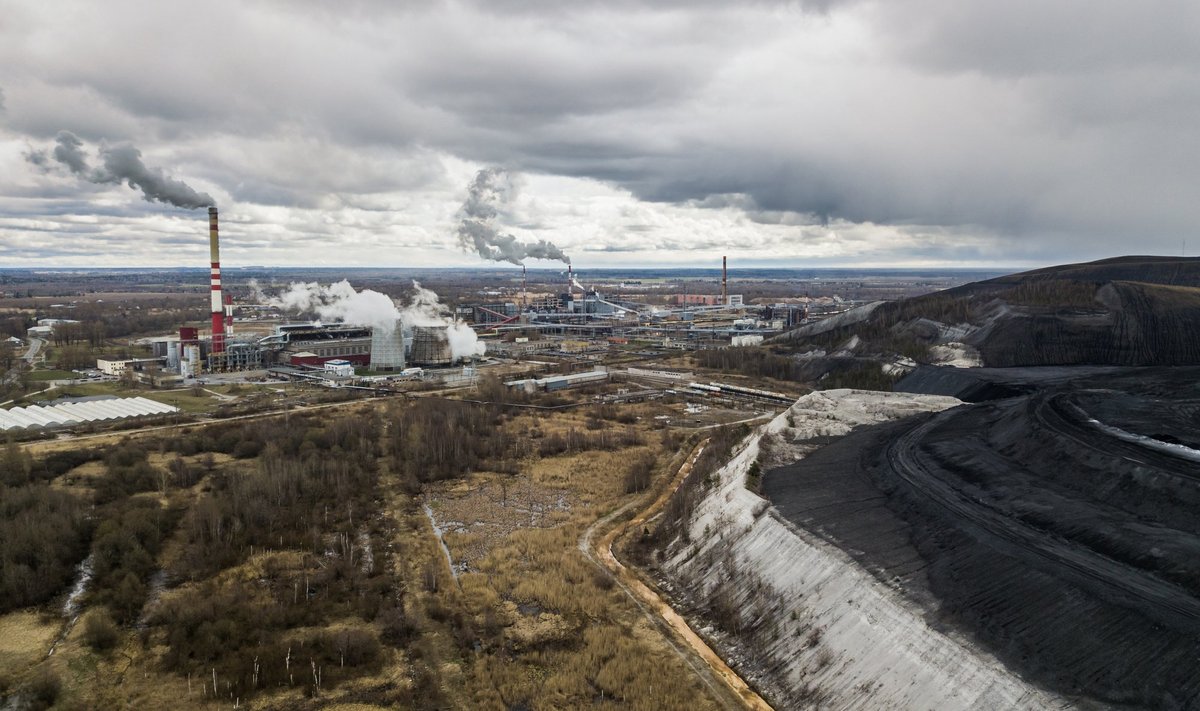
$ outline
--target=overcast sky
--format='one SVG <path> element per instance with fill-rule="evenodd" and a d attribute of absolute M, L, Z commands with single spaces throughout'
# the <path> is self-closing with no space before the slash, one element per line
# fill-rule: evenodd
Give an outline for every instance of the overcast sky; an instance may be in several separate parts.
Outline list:
<path fill-rule="evenodd" d="M 129 185 L 85 180 L 52 157 L 56 134 L 76 134 L 91 165 L 100 165 L 102 151 L 132 144 L 147 166 L 214 198 L 222 213 L 222 261 L 227 265 L 457 266 L 487 263 L 458 243 L 461 209 L 479 170 L 499 167 L 508 178 L 490 223 L 497 234 L 556 244 L 580 267 L 715 264 L 727 253 L 733 266 L 1033 266 L 1130 254 L 1200 254 L 1200 46 L 1200 2 L 970 0 L 840 1 L 802 3 L 489 1 L 445 3 L 274 1 L 182 3 L 0 0 L 0 266 L 107 265 L 203 266 L 207 259 L 207 215 L 147 200 Z"/>

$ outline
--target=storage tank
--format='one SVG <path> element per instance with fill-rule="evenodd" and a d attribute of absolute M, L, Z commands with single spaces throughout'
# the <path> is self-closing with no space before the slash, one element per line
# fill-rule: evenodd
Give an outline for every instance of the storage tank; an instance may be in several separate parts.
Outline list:
<path fill-rule="evenodd" d="M 180 361 L 180 373 L 185 377 L 195 378 L 200 374 L 202 362 L 202 356 L 200 347 L 195 345 L 188 345 L 183 347 L 183 355 Z"/>
<path fill-rule="evenodd" d="M 384 326 L 373 326 L 369 368 L 374 371 L 399 371 L 405 369 L 404 343 L 401 320 L 396 320 L 390 327 Z"/>
<path fill-rule="evenodd" d="M 447 331 L 448 327 L 444 325 L 438 326 L 414 326 L 411 354 L 411 361 L 418 365 L 449 365 L 452 360 Z"/>

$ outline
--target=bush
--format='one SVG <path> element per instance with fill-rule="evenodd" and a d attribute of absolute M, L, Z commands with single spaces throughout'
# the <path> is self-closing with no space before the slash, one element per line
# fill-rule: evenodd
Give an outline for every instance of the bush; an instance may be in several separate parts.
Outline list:
<path fill-rule="evenodd" d="M 0 613 L 13 609 L 41 603 L 58 593 L 69 584 L 76 564 L 86 555 L 88 537 L 91 530 L 84 505 L 68 493 L 52 489 L 42 483 L 14 488 L 0 487 Z"/>
<path fill-rule="evenodd" d="M 247 459 L 257 457 L 263 449 L 263 444 L 255 440 L 242 440 L 233 448 L 232 456 L 238 459 Z"/>
<path fill-rule="evenodd" d="M 166 534 L 174 525 L 176 517 L 169 511 L 160 508 L 156 501 L 132 500 L 121 510 L 99 526 L 92 543 L 95 601 L 108 606 L 116 619 L 121 622 L 130 622 L 136 619 L 144 602 L 147 589 L 145 582 L 157 567 L 156 558 Z"/>
<path fill-rule="evenodd" d="M 634 493 L 642 491 L 649 487 L 652 478 L 652 474 L 657 460 L 655 455 L 651 452 L 644 452 L 632 460 L 625 474 L 624 487 L 625 493 Z"/>
<path fill-rule="evenodd" d="M 55 672 L 44 666 L 34 672 L 29 679 L 23 686 L 22 691 L 29 697 L 30 705 L 26 708 L 35 709 L 47 709 L 55 704 L 61 692 L 61 681 Z"/>
<path fill-rule="evenodd" d="M 111 649 L 116 645 L 119 638 L 119 629 L 106 608 L 101 607 L 90 611 L 84 619 L 82 635 L 84 643 L 97 652 L 103 652 Z"/>

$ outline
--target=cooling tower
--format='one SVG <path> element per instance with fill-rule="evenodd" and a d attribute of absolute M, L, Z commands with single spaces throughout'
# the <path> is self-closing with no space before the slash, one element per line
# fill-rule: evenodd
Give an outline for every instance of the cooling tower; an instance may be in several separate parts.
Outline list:
<path fill-rule="evenodd" d="M 411 356 L 411 361 L 417 365 L 449 365 L 452 360 L 447 331 L 448 327 L 443 325 L 441 326 L 414 326 Z"/>
<path fill-rule="evenodd" d="M 373 327 L 372 334 L 370 361 L 370 369 L 376 371 L 386 371 L 401 370 L 405 369 L 404 345 L 401 321 L 396 319 L 391 329 L 378 326 Z"/>

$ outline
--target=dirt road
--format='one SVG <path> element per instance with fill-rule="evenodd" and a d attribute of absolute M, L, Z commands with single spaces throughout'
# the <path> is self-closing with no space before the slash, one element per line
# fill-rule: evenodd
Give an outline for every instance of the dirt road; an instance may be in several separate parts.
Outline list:
<path fill-rule="evenodd" d="M 666 601 L 616 559 L 612 551 L 613 542 L 628 530 L 640 527 L 659 513 L 691 469 L 708 441 L 704 440 L 696 446 L 670 483 L 653 503 L 631 519 L 615 526 L 611 524 L 638 502 L 631 502 L 595 522 L 580 537 L 579 548 L 593 563 L 611 573 L 618 585 L 653 622 L 665 628 L 667 638 L 680 656 L 701 678 L 708 687 L 730 708 L 743 708 L 768 711 L 773 708 L 753 690 L 688 624 Z"/>

